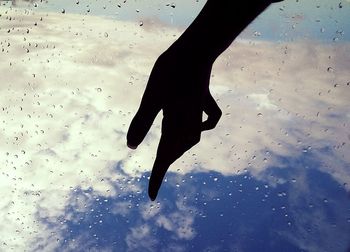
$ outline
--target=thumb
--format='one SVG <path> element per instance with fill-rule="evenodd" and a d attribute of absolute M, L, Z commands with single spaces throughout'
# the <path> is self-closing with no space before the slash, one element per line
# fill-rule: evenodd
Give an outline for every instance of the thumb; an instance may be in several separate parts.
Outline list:
<path fill-rule="evenodd" d="M 136 149 L 138 145 L 142 142 L 150 128 L 155 118 L 161 109 L 161 91 L 159 87 L 159 83 L 162 76 L 159 69 L 159 64 L 156 63 L 154 66 L 141 101 L 140 106 L 129 127 L 127 135 L 127 144 L 129 148 Z"/>
<path fill-rule="evenodd" d="M 213 129 L 217 124 L 222 114 L 222 112 L 221 110 L 214 99 L 210 93 L 209 91 L 208 93 L 205 100 L 203 109 L 204 111 L 208 116 L 207 120 L 203 122 L 202 123 L 201 130 L 203 131 Z"/>
<path fill-rule="evenodd" d="M 154 103 L 144 102 L 146 103 L 142 104 L 134 117 L 129 127 L 127 135 L 127 146 L 132 149 L 136 149 L 138 145 L 142 142 L 150 128 L 155 118 L 160 110 L 160 106 L 158 106 Z"/>

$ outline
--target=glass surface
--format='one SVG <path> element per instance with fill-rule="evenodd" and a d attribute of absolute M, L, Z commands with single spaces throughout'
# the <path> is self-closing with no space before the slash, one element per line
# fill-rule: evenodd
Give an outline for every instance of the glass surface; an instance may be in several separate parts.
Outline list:
<path fill-rule="evenodd" d="M 272 5 L 252 23 L 215 63 L 212 73 L 210 90 L 224 113 L 215 130 L 202 133 L 201 142 L 185 154 L 170 167 L 156 201 L 151 203 L 147 195 L 148 180 L 160 135 L 161 114 L 144 141 L 135 152 L 126 147 L 126 134 L 129 124 L 137 109 L 151 70 L 156 58 L 175 41 L 201 10 L 205 0 L 189 1 L 95 1 L 77 0 L 17 1 L 0 1 L 0 182 L 1 202 L 0 251 L 279 251 L 350 251 L 350 46 L 350 1 L 318 0 L 288 0 Z"/>

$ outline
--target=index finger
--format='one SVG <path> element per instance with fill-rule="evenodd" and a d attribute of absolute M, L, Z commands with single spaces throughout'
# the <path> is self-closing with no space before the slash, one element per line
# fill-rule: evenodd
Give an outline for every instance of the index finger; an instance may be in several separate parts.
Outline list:
<path fill-rule="evenodd" d="M 188 150 L 200 141 L 200 135 L 201 131 L 200 128 L 200 115 L 195 115 L 187 113 L 180 114 L 184 111 L 179 111 L 180 116 L 166 113 L 163 119 L 162 126 L 162 135 L 158 146 L 156 158 L 153 166 L 149 183 L 148 193 L 150 198 L 152 201 L 156 198 L 164 177 L 170 165 L 183 155 Z"/>

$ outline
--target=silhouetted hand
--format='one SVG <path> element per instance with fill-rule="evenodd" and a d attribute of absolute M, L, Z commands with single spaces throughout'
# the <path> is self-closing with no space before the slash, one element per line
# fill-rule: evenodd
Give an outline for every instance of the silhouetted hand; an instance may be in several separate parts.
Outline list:
<path fill-rule="evenodd" d="M 252 21 L 272 3 L 283 0 L 256 0 L 252 1 L 238 0 L 207 0 L 206 4 L 193 22 L 173 45 L 157 59 L 152 71 L 138 111 L 132 121 L 127 136 L 127 145 L 134 150 L 143 140 L 160 110 L 163 110 L 162 133 L 150 179 L 148 192 L 151 199 L 155 200 L 165 174 L 170 165 L 184 153 L 200 141 L 201 131 L 214 128 L 221 116 L 221 111 L 209 91 L 209 81 L 212 66 L 218 56 L 223 52 L 251 21 Z M 202 123 L 203 111 L 208 115 L 208 119 Z"/>
<path fill-rule="evenodd" d="M 150 128 L 159 111 L 163 110 L 162 133 L 158 148 L 149 183 L 149 197 L 153 200 L 155 199 L 165 174 L 170 165 L 176 160 L 185 152 L 200 141 L 201 131 L 211 129 L 215 127 L 221 116 L 221 111 L 209 91 L 209 81 L 211 69 L 211 63 L 207 63 L 201 59 L 191 57 L 183 53 L 184 51 L 179 48 L 171 47 L 157 59 L 150 76 L 139 108 L 130 125 L 127 136 L 127 143 L 130 148 L 135 149 L 143 140 Z M 202 123 L 202 118 L 203 110 L 208 116 L 207 120 Z"/>

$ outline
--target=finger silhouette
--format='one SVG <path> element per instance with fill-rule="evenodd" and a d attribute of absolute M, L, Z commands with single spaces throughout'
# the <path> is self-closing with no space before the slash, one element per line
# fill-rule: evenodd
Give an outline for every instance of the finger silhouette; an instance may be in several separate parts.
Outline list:
<path fill-rule="evenodd" d="M 127 146 L 132 149 L 136 149 L 138 145 L 142 142 L 150 128 L 155 118 L 161 109 L 161 91 L 158 87 L 160 83 L 160 64 L 156 62 L 153 68 L 141 101 L 140 106 L 131 123 L 127 135 Z"/>
<path fill-rule="evenodd" d="M 201 121 L 201 114 L 199 110 L 189 109 L 182 114 L 177 114 L 169 113 L 165 108 L 164 112 L 164 116 L 162 124 L 162 135 L 158 146 L 156 158 L 153 166 L 149 184 L 148 193 L 151 200 L 155 200 L 164 177 L 170 165 L 180 157 L 188 150 L 200 141 L 200 135 L 201 131 L 200 127 Z"/>
<path fill-rule="evenodd" d="M 148 192 L 150 198 L 153 202 L 156 199 L 159 189 L 162 183 L 164 177 L 170 165 L 183 155 L 183 153 L 190 149 L 194 145 L 200 141 L 194 137 L 190 137 L 187 139 L 183 138 L 179 138 L 168 136 L 162 135 L 158 148 L 156 160 L 155 160 L 150 178 Z"/>
<path fill-rule="evenodd" d="M 180 155 L 174 151 L 178 149 L 178 145 L 173 137 L 169 136 L 162 135 L 158 146 L 157 155 L 152 170 L 149 183 L 148 193 L 151 200 L 154 201 L 156 198 L 164 177 L 169 167 Z"/>
<path fill-rule="evenodd" d="M 208 116 L 207 120 L 202 123 L 201 128 L 202 131 L 213 129 L 217 124 L 222 114 L 222 112 L 221 110 L 214 99 L 210 93 L 209 91 L 208 93 L 205 100 L 203 109 L 204 111 Z"/>

